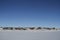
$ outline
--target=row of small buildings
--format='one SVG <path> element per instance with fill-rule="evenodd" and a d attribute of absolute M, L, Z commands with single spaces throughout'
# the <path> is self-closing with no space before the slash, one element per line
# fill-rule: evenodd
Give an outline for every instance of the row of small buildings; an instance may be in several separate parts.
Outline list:
<path fill-rule="evenodd" d="M 0 27 L 0 30 L 43 30 L 41 29 L 50 30 L 60 30 L 60 29 L 54 28 L 56 27 L 51 28 L 45 27 Z"/>

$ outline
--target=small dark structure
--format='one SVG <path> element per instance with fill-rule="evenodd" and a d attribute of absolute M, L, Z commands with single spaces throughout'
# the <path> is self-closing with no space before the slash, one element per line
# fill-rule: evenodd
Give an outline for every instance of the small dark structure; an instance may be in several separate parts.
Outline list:
<path fill-rule="evenodd" d="M 33 30 L 35 29 L 35 27 L 31 27 L 28 29 Z"/>
<path fill-rule="evenodd" d="M 45 27 L 42 29 L 51 30 L 51 28 Z"/>
<path fill-rule="evenodd" d="M 13 30 L 13 27 L 3 27 L 3 30 Z"/>
<path fill-rule="evenodd" d="M 51 29 L 55 30 L 57 28 L 54 27 Z"/>
<path fill-rule="evenodd" d="M 15 30 L 28 30 L 26 28 L 22 28 L 19 27 L 15 28 Z"/>
<path fill-rule="evenodd" d="M 39 27 L 37 28 L 35 29 L 37 30 L 41 29 L 43 28 Z"/>
<path fill-rule="evenodd" d="M 15 30 L 21 30 L 21 28 L 15 28 Z"/>
<path fill-rule="evenodd" d="M 23 30 L 28 30 L 25 28 L 23 28 Z"/>

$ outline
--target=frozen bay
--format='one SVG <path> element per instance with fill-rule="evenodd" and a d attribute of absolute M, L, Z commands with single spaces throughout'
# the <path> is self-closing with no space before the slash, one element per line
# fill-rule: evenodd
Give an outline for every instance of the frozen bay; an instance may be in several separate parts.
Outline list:
<path fill-rule="evenodd" d="M 30 31 L 26 30 L 22 31 L 21 30 L 19 31 L 0 31 L 0 40 L 60 40 L 60 31 L 50 31 L 52 32 L 46 31 Z"/>

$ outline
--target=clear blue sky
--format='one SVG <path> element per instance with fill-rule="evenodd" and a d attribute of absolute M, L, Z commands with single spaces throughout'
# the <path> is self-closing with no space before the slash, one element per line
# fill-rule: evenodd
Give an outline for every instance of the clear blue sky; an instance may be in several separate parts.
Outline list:
<path fill-rule="evenodd" d="M 60 0 L 0 0 L 0 26 L 29 26 L 27 27 L 32 26 L 39 26 L 46 27 L 44 26 L 51 27 L 60 27 Z"/>

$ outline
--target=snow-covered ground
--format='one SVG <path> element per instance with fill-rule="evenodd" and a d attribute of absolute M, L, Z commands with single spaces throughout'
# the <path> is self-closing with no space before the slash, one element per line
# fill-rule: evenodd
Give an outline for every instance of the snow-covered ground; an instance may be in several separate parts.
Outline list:
<path fill-rule="evenodd" d="M 52 30 L 48 31 L 50 30 L 41 31 L 43 30 L 1 30 L 0 33 L 0 40 L 60 40 L 60 31 Z"/>

